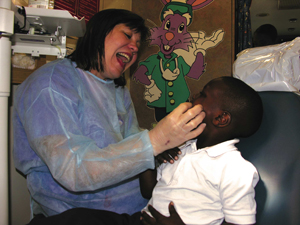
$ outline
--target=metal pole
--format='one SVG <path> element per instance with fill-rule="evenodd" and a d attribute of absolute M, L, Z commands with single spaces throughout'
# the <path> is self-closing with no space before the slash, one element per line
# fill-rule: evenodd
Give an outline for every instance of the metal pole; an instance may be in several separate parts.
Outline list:
<path fill-rule="evenodd" d="M 8 105 L 8 98 L 10 94 L 10 87 L 11 65 L 11 46 L 10 37 L 13 33 L 14 16 L 14 12 L 11 11 L 11 0 L 0 0 L 0 225 L 8 225 L 9 220 L 8 199 L 8 170 Z"/>

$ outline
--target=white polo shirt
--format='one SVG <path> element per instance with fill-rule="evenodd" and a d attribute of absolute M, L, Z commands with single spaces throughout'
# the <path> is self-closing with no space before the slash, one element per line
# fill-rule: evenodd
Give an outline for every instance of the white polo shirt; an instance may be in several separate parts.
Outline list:
<path fill-rule="evenodd" d="M 176 209 L 185 224 L 221 224 L 225 217 L 226 222 L 240 224 L 251 224 L 255 223 L 256 203 L 254 198 L 255 194 L 254 188 L 257 183 L 259 178 L 256 168 L 242 157 L 240 153 L 234 145 L 240 140 L 235 139 L 213 146 L 197 150 L 196 144 L 196 140 L 189 141 L 185 145 L 181 147 L 182 154 L 174 164 L 162 164 L 158 169 L 158 173 L 157 178 L 158 182 L 153 191 L 152 197 L 149 202 L 153 207 L 165 216 L 169 216 L 168 205 L 173 200 Z M 150 214 L 146 206 L 144 210 Z"/>

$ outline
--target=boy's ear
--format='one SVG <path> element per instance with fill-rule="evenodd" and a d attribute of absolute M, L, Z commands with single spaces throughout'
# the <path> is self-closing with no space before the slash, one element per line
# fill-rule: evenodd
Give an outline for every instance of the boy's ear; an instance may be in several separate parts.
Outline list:
<path fill-rule="evenodd" d="M 229 125 L 231 121 L 231 114 L 229 112 L 225 111 L 220 111 L 216 116 L 213 121 L 213 124 L 218 127 L 225 127 Z"/>

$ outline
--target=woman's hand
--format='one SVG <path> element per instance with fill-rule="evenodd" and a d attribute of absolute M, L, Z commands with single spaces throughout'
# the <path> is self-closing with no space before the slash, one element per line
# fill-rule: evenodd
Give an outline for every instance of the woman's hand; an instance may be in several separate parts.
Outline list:
<path fill-rule="evenodd" d="M 196 105 L 192 108 L 192 103 L 181 103 L 181 104 L 169 114 L 160 121 L 149 133 L 150 140 L 154 150 L 154 155 L 156 156 L 161 153 L 168 149 L 171 149 L 178 146 L 182 144 L 188 140 L 195 138 L 201 134 L 205 128 L 206 124 L 200 124 L 203 120 L 205 116 L 202 105 Z"/>
<path fill-rule="evenodd" d="M 167 150 L 160 154 L 156 156 L 156 158 L 159 163 L 160 164 L 169 162 L 169 163 L 173 164 L 174 162 L 174 161 L 178 160 L 178 155 L 181 155 L 181 152 L 179 148 L 177 147 L 174 148 L 169 150 Z"/>
<path fill-rule="evenodd" d="M 151 213 L 153 217 L 149 216 L 146 212 L 142 212 L 141 221 L 142 219 L 142 224 L 147 225 L 185 225 L 175 209 L 174 204 L 173 202 L 170 202 L 169 207 L 170 216 L 168 217 L 166 217 L 161 214 L 155 209 L 150 205 L 148 205 L 148 208 Z"/>

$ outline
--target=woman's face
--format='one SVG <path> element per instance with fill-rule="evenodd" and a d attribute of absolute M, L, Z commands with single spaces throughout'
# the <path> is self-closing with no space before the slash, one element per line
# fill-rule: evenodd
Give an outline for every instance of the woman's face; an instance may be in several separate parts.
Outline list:
<path fill-rule="evenodd" d="M 105 53 L 104 51 L 105 56 L 102 60 L 104 68 L 104 71 L 96 75 L 104 80 L 109 79 L 115 79 L 120 77 L 124 72 L 127 69 L 136 61 L 137 57 L 138 50 L 140 46 L 140 33 L 136 33 L 124 24 L 117 24 L 113 29 L 105 38 Z"/>

